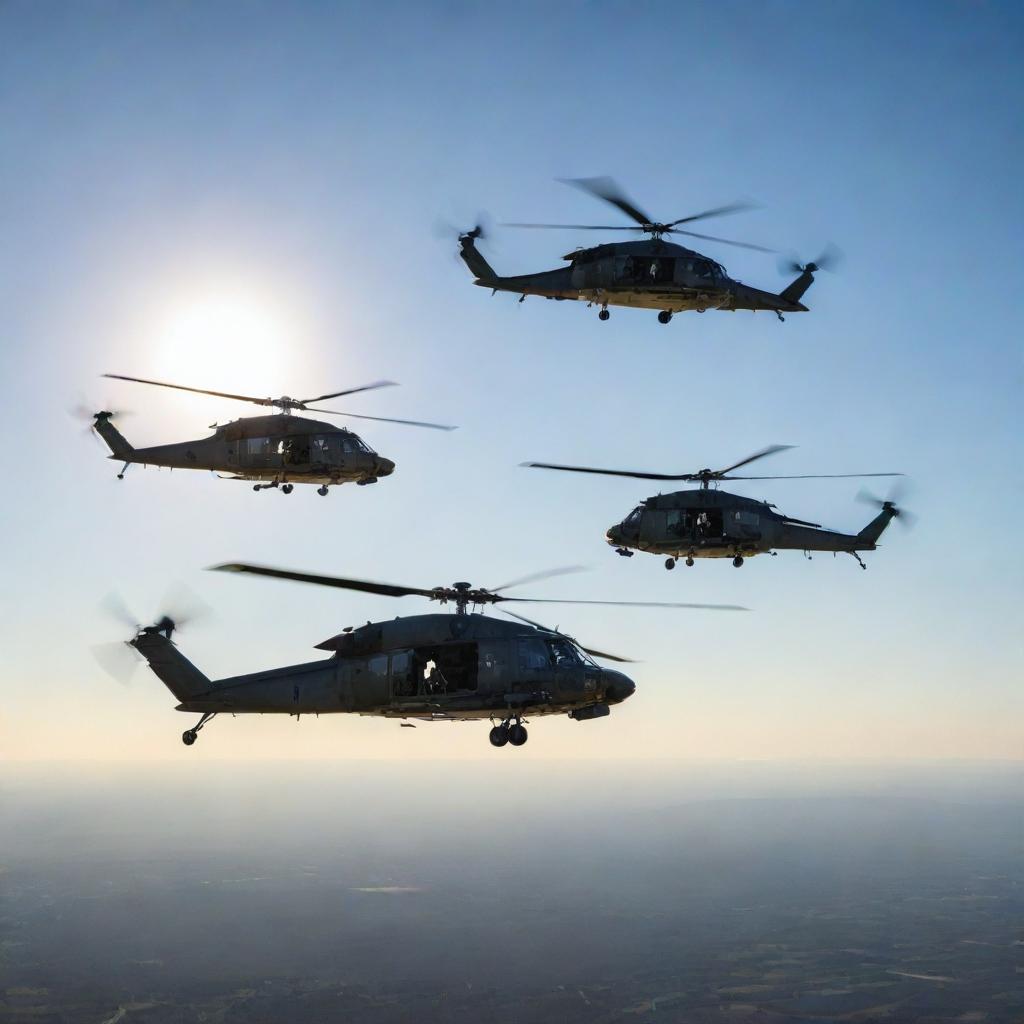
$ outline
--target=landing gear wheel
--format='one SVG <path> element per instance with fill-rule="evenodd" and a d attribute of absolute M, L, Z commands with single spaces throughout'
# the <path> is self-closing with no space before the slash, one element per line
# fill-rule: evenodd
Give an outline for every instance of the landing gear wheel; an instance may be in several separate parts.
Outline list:
<path fill-rule="evenodd" d="M 508 741 L 514 746 L 522 746 L 527 742 L 528 736 L 526 728 L 521 724 L 513 724 L 508 731 Z"/>
<path fill-rule="evenodd" d="M 607 321 L 610 317 L 610 312 L 606 309 L 602 309 L 598 314 L 600 321 Z"/>
<path fill-rule="evenodd" d="M 187 746 L 193 745 L 197 739 L 197 732 L 194 730 L 186 730 L 182 735 L 182 741 Z"/>
<path fill-rule="evenodd" d="M 261 485 L 257 484 L 253 486 L 254 493 L 255 492 L 259 492 L 261 489 Z"/>
<path fill-rule="evenodd" d="M 734 558 L 732 563 L 734 567 L 739 568 L 744 564 L 744 558 L 738 555 Z"/>
<path fill-rule="evenodd" d="M 665 569 L 670 570 L 674 569 L 676 563 L 675 559 L 670 557 L 666 559 L 665 563 Z"/>
<path fill-rule="evenodd" d="M 686 559 L 685 563 L 687 567 L 693 567 L 695 563 L 692 556 Z"/>
<path fill-rule="evenodd" d="M 289 483 L 286 483 L 282 485 L 281 489 L 284 494 L 288 494 L 292 493 L 293 489 L 293 485 Z"/>
<path fill-rule="evenodd" d="M 328 496 L 328 487 L 325 485 L 323 485 L 318 488 L 317 493 L 321 496 Z"/>
<path fill-rule="evenodd" d="M 490 743 L 496 747 L 501 747 L 508 743 L 510 738 L 508 727 L 504 725 L 494 726 L 490 731 L 489 736 Z"/>
<path fill-rule="evenodd" d="M 671 320 L 673 315 L 671 311 L 660 311 L 658 314 L 658 319 L 659 323 L 664 324 L 668 324 Z"/>

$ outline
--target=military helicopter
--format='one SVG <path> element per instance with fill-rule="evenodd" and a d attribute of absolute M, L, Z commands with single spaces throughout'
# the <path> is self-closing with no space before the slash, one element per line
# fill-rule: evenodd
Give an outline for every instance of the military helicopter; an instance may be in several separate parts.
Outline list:
<path fill-rule="evenodd" d="M 599 667 L 594 658 L 622 663 L 630 660 L 580 645 L 572 637 L 509 611 L 513 623 L 476 613 L 478 607 L 506 602 L 743 610 L 740 606 L 592 600 L 573 601 L 505 596 L 503 591 L 530 582 L 579 570 L 571 567 L 535 574 L 492 589 L 476 588 L 465 582 L 433 588 L 420 588 L 286 570 L 244 563 L 229 563 L 212 567 L 216 571 L 264 576 L 393 597 L 415 595 L 443 605 L 454 604 L 455 614 L 425 614 L 348 628 L 315 646 L 332 654 L 327 659 L 212 681 L 189 662 L 171 640 L 176 621 L 168 614 L 149 627 L 136 626 L 128 646 L 139 652 L 180 703 L 176 710 L 201 714 L 198 723 L 181 735 L 186 746 L 194 744 L 200 730 L 218 713 L 303 714 L 350 713 L 419 721 L 490 719 L 492 726 L 489 737 L 493 746 L 522 746 L 527 740 L 525 717 L 564 714 L 577 721 L 597 720 L 634 693 L 635 683 L 620 671 Z M 116 674 L 109 655 L 127 653 L 120 643 L 102 661 Z"/>
<path fill-rule="evenodd" d="M 518 223 L 505 225 L 510 227 L 641 232 L 647 239 L 579 248 L 562 257 L 570 266 L 544 272 L 506 277 L 497 274 L 477 248 L 476 242 L 484 236 L 482 224 L 458 235 L 461 256 L 480 287 L 519 294 L 521 303 L 529 294 L 557 300 L 580 300 L 600 307 L 599 320 L 608 320 L 610 305 L 659 310 L 658 321 L 667 325 L 675 313 L 693 310 L 703 313 L 706 309 L 773 311 L 781 322 L 785 313 L 808 311 L 801 300 L 819 270 L 828 269 L 838 261 L 838 250 L 831 246 L 818 259 L 802 265 L 796 261 L 787 261 L 784 268 L 799 275 L 778 294 L 749 286 L 731 278 L 720 264 L 698 252 L 664 240 L 665 235 L 683 235 L 767 253 L 775 251 L 758 245 L 699 234 L 681 226 L 750 208 L 748 203 L 733 203 L 667 222 L 656 221 L 637 206 L 611 178 L 562 179 L 567 183 L 611 204 L 636 222 L 638 226 Z"/>
<path fill-rule="evenodd" d="M 317 493 L 326 497 L 329 486 L 352 482 L 364 486 L 393 473 L 396 464 L 373 451 L 356 433 L 322 421 L 291 415 L 298 410 L 450 431 L 457 428 L 434 423 L 378 417 L 310 407 L 311 403 L 395 385 L 393 381 L 381 381 L 305 399 L 268 398 L 240 395 L 115 374 L 104 374 L 105 377 L 240 401 L 280 409 L 279 414 L 241 418 L 223 425 L 212 424 L 214 435 L 199 440 L 135 449 L 113 425 L 114 411 L 91 413 L 92 427 L 112 451 L 109 457 L 125 463 L 117 476 L 121 480 L 131 464 L 214 471 L 228 479 L 256 481 L 252 490 L 278 489 L 289 495 L 295 483 L 319 484 Z"/>
<path fill-rule="evenodd" d="M 732 558 L 733 566 L 741 568 L 746 558 L 783 549 L 816 551 L 848 553 L 863 568 L 867 568 L 858 552 L 875 550 L 880 536 L 895 517 L 908 526 L 912 520 L 909 513 L 897 505 L 894 494 L 884 501 L 862 491 L 858 498 L 879 506 L 879 514 L 855 536 L 824 529 L 821 525 L 782 515 L 773 504 L 710 488 L 724 480 L 763 480 L 884 477 L 902 477 L 902 473 L 804 474 L 793 476 L 734 476 L 732 471 L 794 446 L 772 445 L 720 470 L 703 469 L 693 473 L 667 474 L 625 470 L 615 470 L 535 462 L 523 463 L 526 467 L 654 480 L 698 482 L 701 488 L 648 497 L 621 522 L 607 529 L 606 540 L 622 556 L 631 557 L 636 550 L 667 556 L 664 567 L 671 571 L 680 557 L 692 568 L 696 558 Z"/>

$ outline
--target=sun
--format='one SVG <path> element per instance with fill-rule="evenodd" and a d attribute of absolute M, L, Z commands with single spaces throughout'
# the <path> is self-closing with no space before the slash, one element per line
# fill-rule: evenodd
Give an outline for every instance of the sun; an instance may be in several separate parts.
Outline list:
<path fill-rule="evenodd" d="M 233 286 L 206 289 L 174 300 L 157 316 L 154 337 L 155 369 L 162 379 L 194 387 L 258 395 L 275 394 L 301 382 L 284 380 L 286 357 L 296 342 L 286 309 L 271 296 L 253 287 Z"/>

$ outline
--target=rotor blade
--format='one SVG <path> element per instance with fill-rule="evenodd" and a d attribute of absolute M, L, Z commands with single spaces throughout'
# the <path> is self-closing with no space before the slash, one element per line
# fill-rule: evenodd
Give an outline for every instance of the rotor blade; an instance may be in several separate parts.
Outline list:
<path fill-rule="evenodd" d="M 543 468 L 553 470 L 626 477 L 643 479 L 685 481 L 698 479 L 694 474 L 663 474 L 634 471 L 603 469 L 536 462 L 528 462 L 519 464 L 523 467 L 534 468 Z"/>
<path fill-rule="evenodd" d="M 750 610 L 743 606 L 716 604 L 661 602 L 626 601 L 583 600 L 561 599 L 533 599 L 513 597 L 499 597 L 498 601 L 508 601 L 530 603 L 549 603 L 616 606 L 655 607 L 706 610 L 741 611 Z"/>
<path fill-rule="evenodd" d="M 790 255 L 780 259 L 778 265 L 781 272 L 786 273 L 803 273 L 809 270 L 813 273 L 821 270 L 834 271 L 843 262 L 843 252 L 835 244 L 830 242 L 816 259 L 802 263 L 797 256 Z"/>
<path fill-rule="evenodd" d="M 904 527 L 911 530 L 917 522 L 918 516 L 903 507 L 898 506 L 896 520 Z"/>
<path fill-rule="evenodd" d="M 642 227 L 595 225 L 565 224 L 505 222 L 502 226 L 537 229 L 595 230 L 609 231 L 642 231 Z"/>
<path fill-rule="evenodd" d="M 903 477 L 903 473 L 854 473 L 852 474 L 816 474 L 769 476 L 720 476 L 719 479 L 732 480 L 765 480 L 788 479 L 812 479 L 837 478 L 897 477 Z"/>
<path fill-rule="evenodd" d="M 755 244 L 726 239 L 715 236 L 710 236 L 676 228 L 671 228 L 667 233 L 679 234 L 743 248 L 755 251 L 772 254 L 777 252 L 777 250 Z"/>
<path fill-rule="evenodd" d="M 160 604 L 162 616 L 169 618 L 173 621 L 176 630 L 181 630 L 189 624 L 210 618 L 213 614 L 212 608 L 197 594 L 182 582 L 175 582 L 166 591 Z"/>
<path fill-rule="evenodd" d="M 274 405 L 273 399 L 241 395 L 191 387 L 153 380 L 115 374 L 103 374 L 104 377 L 126 381 L 158 386 L 195 393 L 248 402 L 261 405 Z"/>
<path fill-rule="evenodd" d="M 707 210 L 691 216 L 680 218 L 671 222 L 666 226 L 671 227 L 682 224 L 753 209 L 757 209 L 757 205 L 743 200 L 738 202 Z"/>
<path fill-rule="evenodd" d="M 456 430 L 457 426 L 444 425 L 428 422 L 371 416 L 362 414 L 355 414 L 334 410 L 329 410 L 313 407 L 304 407 L 305 411 L 330 414 L 362 419 L 428 428 L 449 431 Z"/>
<path fill-rule="evenodd" d="M 383 380 L 371 383 L 367 385 L 326 394 L 320 395 L 316 397 L 302 400 L 301 405 L 305 404 L 328 399 L 391 386 L 397 386 L 397 383 L 389 380 Z"/>
<path fill-rule="evenodd" d="M 99 665 L 112 677 L 123 686 L 127 686 L 131 680 L 135 670 L 142 661 L 142 657 L 129 643 L 122 641 L 96 645 L 92 646 L 90 650 Z"/>
<path fill-rule="evenodd" d="M 592 648 L 584 647 L 571 638 L 557 630 L 547 627 L 519 614 L 503 609 L 498 609 L 504 614 L 512 617 L 543 631 L 568 638 L 588 654 L 602 659 L 620 663 L 634 663 L 635 659 L 615 655 Z"/>
<path fill-rule="evenodd" d="M 637 207 L 625 194 L 621 187 L 610 176 L 570 179 L 557 179 L 562 182 L 603 200 L 614 206 L 642 226 L 648 225 L 653 223 L 652 219 Z"/>
<path fill-rule="evenodd" d="M 128 608 L 121 597 L 116 592 L 109 592 L 101 600 L 100 607 L 105 613 L 134 632 L 140 628 L 139 620 Z"/>
<path fill-rule="evenodd" d="M 524 584 L 558 576 L 588 571 L 588 566 L 569 566 L 538 572 L 512 581 L 495 588 L 490 589 L 489 593 L 498 593 L 504 590 Z"/>
<path fill-rule="evenodd" d="M 220 571 L 249 574 L 377 594 L 384 596 L 398 597 L 416 595 L 431 598 L 434 592 L 427 589 L 406 587 L 364 580 L 319 575 L 247 563 L 227 563 L 210 567 L 210 571 Z"/>
<path fill-rule="evenodd" d="M 723 469 L 716 472 L 717 477 L 723 475 L 752 462 L 779 452 L 796 447 L 789 445 L 771 445 Z"/>

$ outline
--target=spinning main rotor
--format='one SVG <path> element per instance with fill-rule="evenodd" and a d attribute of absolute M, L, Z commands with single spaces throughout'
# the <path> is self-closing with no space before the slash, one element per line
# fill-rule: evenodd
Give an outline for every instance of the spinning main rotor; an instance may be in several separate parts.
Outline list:
<path fill-rule="evenodd" d="M 296 410 L 320 413 L 450 431 L 457 427 L 428 422 L 379 417 L 321 408 L 310 405 L 320 401 L 396 385 L 396 382 L 386 380 L 378 381 L 363 386 L 342 390 L 305 399 L 296 399 L 286 396 L 275 398 L 250 396 L 198 388 L 154 380 L 109 373 L 103 377 L 156 386 L 250 403 L 280 409 L 283 414 L 289 415 Z"/>
<path fill-rule="evenodd" d="M 637 231 L 648 234 L 657 239 L 668 234 L 677 234 L 772 254 L 776 251 L 759 245 L 711 236 L 684 229 L 680 225 L 755 208 L 754 204 L 743 202 L 732 203 L 668 222 L 655 221 L 626 195 L 621 186 L 610 177 L 593 178 L 565 179 L 560 180 L 610 204 L 635 221 L 637 226 L 530 223 L 510 223 L 505 226 L 525 228 L 618 231 Z"/>
<path fill-rule="evenodd" d="M 249 563 L 227 563 L 211 567 L 215 571 L 249 574 L 394 597 L 419 596 L 443 605 L 455 603 L 457 616 L 466 614 L 469 608 L 506 602 L 676 608 L 706 610 L 747 611 L 743 606 L 716 604 L 606 600 L 543 599 L 505 596 L 502 591 L 528 583 L 557 576 L 584 571 L 582 567 L 564 567 L 532 574 L 491 589 L 473 587 L 469 582 L 457 582 L 449 586 L 419 588 L 358 579 L 319 575 Z M 505 609 L 498 609 L 504 613 L 545 631 L 562 635 L 559 630 L 548 628 Z M 594 656 L 615 661 L 630 660 L 583 646 L 584 651 Z"/>
<path fill-rule="evenodd" d="M 881 473 L 825 474 L 777 475 L 765 476 L 733 475 L 734 470 L 763 458 L 796 447 L 789 445 L 771 445 L 723 469 L 713 470 L 706 468 L 691 473 L 667 474 L 628 470 L 618 470 L 535 462 L 521 463 L 525 467 L 653 480 L 699 482 L 702 489 L 707 489 L 711 483 L 726 480 L 761 480 L 884 477 L 904 476 L 902 473 L 887 472 Z"/>

